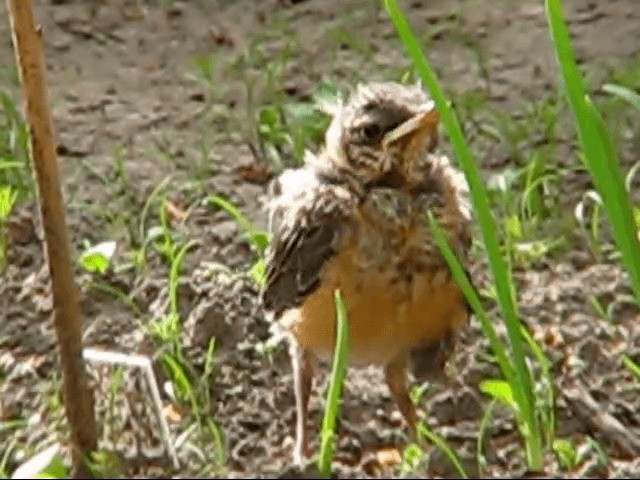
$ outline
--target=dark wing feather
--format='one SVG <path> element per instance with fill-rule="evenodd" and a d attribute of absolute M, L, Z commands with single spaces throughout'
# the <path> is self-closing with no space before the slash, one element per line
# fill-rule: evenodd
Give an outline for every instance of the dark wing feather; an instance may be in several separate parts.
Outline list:
<path fill-rule="evenodd" d="M 277 243 L 272 254 L 267 258 L 266 281 L 262 294 L 262 302 L 265 309 L 273 312 L 276 317 L 280 316 L 285 310 L 299 306 L 307 295 L 311 294 L 319 285 L 322 269 L 326 261 L 336 253 L 339 234 L 339 224 L 335 222 L 328 222 L 312 227 L 303 227 L 296 231 L 290 233 L 290 237 L 284 238 L 282 242 Z"/>
<path fill-rule="evenodd" d="M 350 214 L 352 204 L 350 196 L 336 194 L 342 187 L 335 185 L 323 185 L 308 194 L 296 204 L 282 206 L 287 212 L 288 223 L 281 218 L 280 225 L 273 230 L 271 244 L 267 254 L 266 263 L 265 282 L 261 295 L 262 306 L 268 311 L 273 312 L 276 319 L 286 310 L 300 306 L 306 297 L 319 287 L 324 265 L 339 250 L 344 221 Z"/>

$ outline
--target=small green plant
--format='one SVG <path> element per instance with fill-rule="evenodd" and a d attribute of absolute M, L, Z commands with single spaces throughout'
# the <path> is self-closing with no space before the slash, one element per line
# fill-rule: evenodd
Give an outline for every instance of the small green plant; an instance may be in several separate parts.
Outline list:
<path fill-rule="evenodd" d="M 502 221 L 503 253 L 512 265 L 523 266 L 528 266 L 545 256 L 564 243 L 564 237 L 539 238 L 539 226 L 549 215 L 552 208 L 550 204 L 549 183 L 557 181 L 557 176 L 555 172 L 542 168 L 540 160 L 541 156 L 534 154 L 531 160 L 524 168 L 518 169 L 509 168 L 490 178 L 487 184 L 488 193 L 492 204 L 496 206 L 496 215 L 502 216 Z"/>
<path fill-rule="evenodd" d="M 566 471 L 572 471 L 581 465 L 590 453 L 595 452 L 599 461 L 603 465 L 607 463 L 607 457 L 601 446 L 589 436 L 584 443 L 577 445 L 570 439 L 558 439 L 554 440 L 552 447 L 561 468 Z"/>
<path fill-rule="evenodd" d="M 469 478 L 458 457 L 455 452 L 447 442 L 440 436 L 428 427 L 428 425 L 424 422 L 419 422 L 417 430 L 418 430 L 418 435 L 421 441 L 427 440 L 434 444 L 449 460 L 454 467 L 460 477 L 465 479 Z"/>
<path fill-rule="evenodd" d="M 33 181 L 31 175 L 31 164 L 29 160 L 29 134 L 27 126 L 22 117 L 11 96 L 8 92 L 0 90 L 0 186 L 10 186 L 17 194 L 17 201 L 22 201 L 32 197 L 34 190 Z"/>
<path fill-rule="evenodd" d="M 175 358 L 183 360 L 182 350 L 179 337 L 181 330 L 181 322 L 179 304 L 178 289 L 182 263 L 188 251 L 194 245 L 193 241 L 185 244 L 173 245 L 171 249 L 168 253 L 170 267 L 168 277 L 168 286 L 169 300 L 168 309 L 166 313 L 158 319 L 148 323 L 148 328 L 151 334 L 162 342 L 165 352 L 162 356 L 165 365 L 167 366 L 168 372 L 173 381 L 180 381 L 179 371 L 172 367 L 180 364 L 175 362 Z"/>
<path fill-rule="evenodd" d="M 288 127 L 291 133 L 291 142 L 295 164 L 300 165 L 303 163 L 305 150 L 311 146 L 317 145 L 324 139 L 324 135 L 329 125 L 329 117 L 319 110 L 317 104 L 309 102 L 297 102 L 288 104 L 286 109 L 288 120 Z"/>
<path fill-rule="evenodd" d="M 556 439 L 553 443 L 552 447 L 560 465 L 565 470 L 571 470 L 579 465 L 578 453 L 576 445 L 571 440 L 565 439 Z"/>
<path fill-rule="evenodd" d="M 576 205 L 575 212 L 576 219 L 595 259 L 601 259 L 603 252 L 603 245 L 605 241 L 602 234 L 602 219 L 601 215 L 604 208 L 604 204 L 601 195 L 595 190 L 584 191 L 581 201 Z M 640 169 L 640 162 L 636 162 L 629 170 L 625 178 L 624 189 L 630 197 L 633 183 L 637 174 Z M 640 206 L 631 204 L 637 231 L 640 231 Z"/>
<path fill-rule="evenodd" d="M 166 205 L 166 198 L 161 192 L 164 181 L 151 194 L 143 210 L 140 225 L 141 233 L 145 230 L 146 219 L 153 200 L 157 200 L 159 205 L 158 215 L 159 225 L 153 225 L 146 230 L 143 244 L 134 257 L 142 266 L 146 259 L 148 250 L 152 249 L 163 259 L 167 267 L 167 282 L 168 300 L 166 310 L 163 314 L 145 324 L 152 337 L 159 342 L 159 350 L 157 354 L 160 364 L 171 382 L 167 392 L 175 403 L 186 408 L 194 421 L 182 435 L 182 445 L 197 454 L 198 458 L 202 459 L 201 472 L 204 476 L 218 475 L 226 460 L 224 441 L 223 436 L 215 421 L 208 416 L 212 406 L 210 387 L 214 370 L 215 339 L 211 339 L 205 357 L 204 369 L 201 373 L 191 363 L 185 355 L 181 340 L 182 322 L 180 306 L 179 289 L 184 260 L 191 249 L 196 245 L 195 241 L 181 238 L 179 232 L 174 231 L 169 220 Z M 204 453 L 211 448 L 212 443 L 216 450 L 216 461 L 211 463 L 209 454 Z"/>
<path fill-rule="evenodd" d="M 123 380 L 124 376 L 124 371 L 121 366 L 117 366 L 114 370 L 110 377 L 107 401 L 106 418 L 104 424 L 106 428 L 110 428 L 115 424 L 116 414 L 116 400 L 122 393 Z"/>
<path fill-rule="evenodd" d="M 292 140 L 284 118 L 284 114 L 280 108 L 276 106 L 270 105 L 261 108 L 257 114 L 259 144 L 264 155 L 267 161 L 274 165 L 277 170 L 281 170 L 285 167 L 286 162 L 283 158 L 283 148 L 291 146 Z"/>
<path fill-rule="evenodd" d="M 245 95 L 245 110 L 240 120 L 236 119 L 237 129 L 258 159 L 266 161 L 278 171 L 290 166 L 300 165 L 303 161 L 305 148 L 308 148 L 322 140 L 329 120 L 317 106 L 317 98 L 328 95 L 326 92 L 338 90 L 328 81 L 323 81 L 311 101 L 291 101 L 282 88 L 286 70 L 294 47 L 298 42 L 297 36 L 293 36 L 287 40 L 276 60 L 268 58 L 261 43 L 262 37 L 258 36 L 252 40 L 247 48 L 230 66 L 230 73 L 244 85 Z M 255 74 L 257 70 L 261 71 L 260 75 Z M 259 99 L 257 91 L 262 92 Z M 277 32 L 281 33 L 282 27 Z"/>
<path fill-rule="evenodd" d="M 611 325 L 614 323 L 609 309 L 604 307 L 601 301 L 594 295 L 589 296 L 589 300 L 594 310 L 602 320 Z"/>
<path fill-rule="evenodd" d="M 183 262 L 189 250 L 195 246 L 195 241 L 181 241 L 173 234 L 167 215 L 164 198 L 161 199 L 159 210 L 160 226 L 152 237 L 151 245 L 165 261 L 168 267 L 168 292 L 169 300 L 166 313 L 159 318 L 147 324 L 148 329 L 153 336 L 162 342 L 164 351 L 162 355 L 163 363 L 172 381 L 180 385 L 184 384 L 181 366 L 185 364 L 180 341 L 181 323 L 179 303 L 179 283 Z"/>
<path fill-rule="evenodd" d="M 530 155 L 541 155 L 542 159 L 551 158 L 558 142 L 557 127 L 562 110 L 565 104 L 562 99 L 556 95 L 552 95 L 538 101 L 526 104 L 515 110 L 505 111 L 489 104 L 481 104 L 483 108 L 478 112 L 477 106 L 472 110 L 462 108 L 464 104 L 456 101 L 456 107 L 460 107 L 465 115 L 471 115 L 471 121 L 479 125 L 474 125 L 478 135 L 500 142 L 506 149 L 512 164 L 520 166 L 530 162 Z M 475 120 L 476 113 L 480 114 L 481 120 Z M 482 96 L 475 101 L 482 100 Z"/>
<path fill-rule="evenodd" d="M 31 165 L 29 159 L 29 136 L 28 129 L 10 94 L 4 90 L 0 90 L 0 272 L 5 268 L 8 243 L 6 225 L 9 217 L 19 203 L 32 197 L 34 190 L 31 175 Z"/>
<path fill-rule="evenodd" d="M 219 89 L 216 84 L 217 81 L 216 76 L 218 60 L 216 56 L 212 54 L 194 56 L 193 62 L 195 69 L 194 73 L 190 72 L 186 74 L 186 78 L 199 84 L 207 90 L 206 98 L 209 105 L 216 99 L 219 93 Z"/>
<path fill-rule="evenodd" d="M 410 392 L 410 397 L 413 404 L 417 406 L 419 405 L 429 385 L 425 383 L 421 384 L 412 385 Z"/>
<path fill-rule="evenodd" d="M 399 469 L 402 476 L 407 476 L 421 469 L 425 461 L 425 455 L 423 449 L 415 443 L 410 443 L 403 449 L 402 462 Z"/>
<path fill-rule="evenodd" d="M 428 467 L 430 455 L 426 454 L 422 446 L 428 442 L 432 444 L 446 456 L 456 471 L 460 478 L 469 478 L 468 474 L 462 465 L 458 457 L 453 449 L 446 440 L 432 430 L 424 421 L 420 421 L 417 426 L 418 443 L 409 443 L 403 451 L 402 462 L 399 466 L 400 473 L 404 476 L 415 473 Z"/>
<path fill-rule="evenodd" d="M 248 239 L 254 254 L 255 258 L 254 262 L 249 271 L 250 276 L 258 285 L 262 285 L 264 281 L 265 267 L 265 254 L 269 241 L 269 237 L 267 232 L 257 230 L 243 213 L 231 202 L 219 196 L 210 196 L 205 199 L 204 203 L 213 205 L 221 209 L 231 216 L 245 233 Z"/>
<path fill-rule="evenodd" d="M 92 452 L 91 458 L 87 462 L 90 471 L 95 478 L 117 478 L 123 475 L 124 467 L 123 461 L 117 453 L 104 450 L 97 450 L 97 451 Z"/>
<path fill-rule="evenodd" d="M 540 426 L 546 447 L 551 445 L 556 436 L 556 392 L 553 374 L 553 364 L 546 355 L 542 347 L 534 338 L 526 328 L 521 326 L 522 335 L 526 342 L 532 357 L 536 360 L 533 370 L 533 374 L 535 378 L 534 384 L 535 406 L 536 415 L 539 419 Z"/>
<path fill-rule="evenodd" d="M 7 236 L 6 223 L 13 209 L 17 199 L 18 193 L 13 187 L 0 185 L 0 271 L 3 270 L 6 264 L 6 255 L 8 247 L 8 241 Z"/>
<path fill-rule="evenodd" d="M 336 421 L 339 413 L 339 406 L 344 378 L 346 373 L 349 330 L 347 310 L 340 291 L 335 291 L 334 296 L 336 308 L 337 323 L 336 328 L 336 338 L 332 368 L 326 403 L 321 430 L 320 449 L 318 460 L 318 469 L 323 477 L 330 477 L 334 450 Z"/>
<path fill-rule="evenodd" d="M 202 462 L 199 466 L 201 470 L 200 474 L 206 476 L 219 475 L 226 462 L 225 443 L 222 432 L 210 414 L 213 407 L 211 395 L 211 386 L 214 369 L 215 339 L 211 339 L 206 353 L 203 371 L 197 371 L 184 356 L 182 350 L 167 351 L 161 355 L 162 364 L 172 382 L 167 392 L 174 403 L 185 408 L 189 412 L 192 421 L 186 422 L 188 426 L 182 435 L 181 446 L 195 453 Z M 213 444 L 215 455 L 212 463 L 210 452 Z"/>
<path fill-rule="evenodd" d="M 13 432 L 19 433 L 18 432 L 26 427 L 28 423 L 26 419 L 21 419 L 4 420 L 0 422 L 0 438 L 3 438 L 3 443 L 0 447 L 0 479 L 9 478 L 10 462 L 13 454 L 16 449 L 19 448 L 19 441 L 15 436 L 12 438 L 8 436 Z M 0 387 L 2 387 L 2 380 L 4 372 L 0 369 Z M 0 347 L 3 343 L 3 339 L 0 338 Z"/>
<path fill-rule="evenodd" d="M 536 150 L 532 155 L 524 168 L 522 173 L 523 179 L 523 192 L 519 204 L 521 217 L 528 220 L 533 221 L 543 219 L 552 213 L 555 209 L 554 195 L 558 190 L 560 179 L 558 173 L 547 164 L 547 156 L 540 150 Z"/>
<path fill-rule="evenodd" d="M 601 213 L 603 205 L 600 197 L 593 189 L 583 193 L 582 198 L 576 206 L 574 215 L 591 251 L 592 255 L 596 260 L 600 260 L 602 255 L 601 220 Z"/>
<path fill-rule="evenodd" d="M 303 163 L 305 149 L 318 144 L 323 140 L 325 132 L 329 124 L 330 118 L 322 111 L 321 104 L 325 102 L 333 102 L 339 94 L 338 89 L 332 82 L 324 81 L 314 95 L 312 102 L 294 102 L 278 105 L 267 105 L 258 110 L 258 127 L 261 150 L 271 164 L 275 166 L 278 171 L 291 164 L 299 165 Z M 293 162 L 284 161 L 288 156 L 293 158 Z"/>
<path fill-rule="evenodd" d="M 138 320 L 144 316 L 139 306 L 134 298 L 120 287 L 109 282 L 106 274 L 111 271 L 117 273 L 123 266 L 115 263 L 113 258 L 115 254 L 117 243 L 116 241 L 106 241 L 97 243 L 92 246 L 86 239 L 83 243 L 85 248 L 79 256 L 77 262 L 81 269 L 93 275 L 87 281 L 86 286 L 90 289 L 96 290 L 109 295 L 116 299 L 126 306 L 134 313 L 136 320 Z"/>
<path fill-rule="evenodd" d="M 88 272 L 92 273 L 105 274 L 111 265 L 112 259 L 117 247 L 117 243 L 114 241 L 105 241 L 91 246 L 91 245 L 85 242 L 85 249 L 78 258 L 78 261 L 81 267 Z"/>
<path fill-rule="evenodd" d="M 286 163 L 280 148 L 288 143 L 287 131 L 283 126 L 283 108 L 285 101 L 285 95 L 280 87 L 283 82 L 285 69 L 290 59 L 292 46 L 297 41 L 293 38 L 288 38 L 277 59 L 273 60 L 266 54 L 262 36 L 257 36 L 251 40 L 248 46 L 230 65 L 229 73 L 243 84 L 245 92 L 244 111 L 241 117 L 235 119 L 235 126 L 258 159 L 271 162 L 278 168 L 282 168 Z M 259 99 L 257 92 L 263 92 Z"/>

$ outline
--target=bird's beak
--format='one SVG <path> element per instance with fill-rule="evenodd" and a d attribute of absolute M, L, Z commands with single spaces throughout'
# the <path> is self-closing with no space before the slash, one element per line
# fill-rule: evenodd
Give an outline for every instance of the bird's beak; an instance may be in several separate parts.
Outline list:
<path fill-rule="evenodd" d="M 425 142 L 429 137 L 433 137 L 436 133 L 439 120 L 439 113 L 435 108 L 434 102 L 430 102 L 421 112 L 415 115 L 386 134 L 383 138 L 382 143 L 382 147 L 385 151 L 392 145 L 402 141 L 403 144 L 402 149 L 406 151 L 408 149 L 412 151 L 424 148 Z"/>

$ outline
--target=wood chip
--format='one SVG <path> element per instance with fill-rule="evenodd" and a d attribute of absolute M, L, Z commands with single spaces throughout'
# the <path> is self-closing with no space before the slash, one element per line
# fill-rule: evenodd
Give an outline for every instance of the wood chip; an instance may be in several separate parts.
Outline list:
<path fill-rule="evenodd" d="M 183 418 L 182 410 L 177 406 L 171 403 L 169 403 L 163 407 L 163 415 L 167 420 L 170 423 L 176 424 L 181 422 Z"/>
<path fill-rule="evenodd" d="M 402 453 L 396 448 L 391 447 L 389 448 L 384 448 L 376 451 L 376 459 L 379 464 L 384 467 L 388 467 L 396 465 L 402 463 Z"/>

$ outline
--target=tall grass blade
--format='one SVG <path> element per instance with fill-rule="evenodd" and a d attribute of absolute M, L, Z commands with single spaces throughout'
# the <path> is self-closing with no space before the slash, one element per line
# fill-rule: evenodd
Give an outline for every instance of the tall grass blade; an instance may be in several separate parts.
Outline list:
<path fill-rule="evenodd" d="M 640 244 L 631 201 L 625 189 L 624 179 L 619 167 L 617 155 L 604 121 L 587 94 L 581 73 L 578 68 L 565 21 L 560 0 L 545 0 L 547 19 L 556 51 L 557 60 L 563 75 L 566 93 L 574 115 L 580 142 L 590 174 L 603 201 L 606 212 L 612 225 L 615 241 L 630 276 L 636 296 L 640 300 Z"/>
<path fill-rule="evenodd" d="M 338 413 L 343 381 L 345 376 L 349 328 L 347 310 L 341 293 L 338 289 L 334 294 L 337 318 L 337 333 L 330 381 L 321 432 L 321 443 L 318 461 L 318 469 L 323 477 L 330 477 L 334 450 L 335 432 L 335 426 Z"/>
<path fill-rule="evenodd" d="M 525 442 L 528 446 L 528 465 L 533 470 L 540 470 L 542 465 L 542 448 L 540 442 L 540 433 L 534 409 L 533 388 L 530 374 L 525 361 L 523 342 L 520 331 L 520 323 L 512 288 L 512 279 L 504 259 L 501 254 L 496 227 L 490 211 L 489 201 L 486 189 L 465 139 L 455 113 L 445 97 L 435 74 L 421 50 L 420 46 L 404 16 L 400 11 L 395 0 L 384 0 L 385 5 L 406 50 L 409 54 L 426 87 L 429 89 L 451 141 L 470 188 L 471 197 L 482 231 L 496 287 L 499 302 L 508 333 L 518 386 L 514 390 L 514 394 L 526 420 L 528 433 Z"/>
<path fill-rule="evenodd" d="M 429 222 L 436 241 L 444 257 L 455 280 L 462 290 L 469 304 L 472 308 L 476 316 L 480 321 L 484 332 L 488 339 L 497 361 L 503 374 L 508 382 L 513 385 L 518 385 L 516 373 L 511 362 L 508 357 L 506 351 L 497 334 L 486 311 L 482 305 L 476 291 L 470 282 L 460 262 L 457 258 L 449 245 L 442 229 L 433 215 L 429 213 Z"/>

